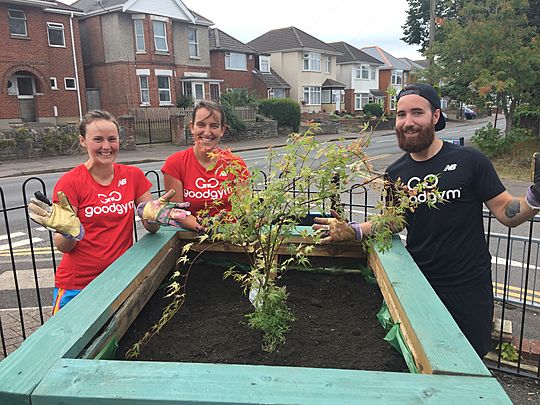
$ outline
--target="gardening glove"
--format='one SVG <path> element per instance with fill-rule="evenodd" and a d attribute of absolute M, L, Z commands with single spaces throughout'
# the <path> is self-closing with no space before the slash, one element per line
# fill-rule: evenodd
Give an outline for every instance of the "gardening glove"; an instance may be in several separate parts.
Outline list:
<path fill-rule="evenodd" d="M 333 218 L 322 218 L 318 217 L 314 218 L 315 224 L 311 227 L 315 230 L 323 230 L 327 232 L 327 236 L 321 239 L 321 243 L 325 243 L 355 240 L 361 241 L 363 234 L 359 223 L 353 222 L 348 223 L 346 220 L 342 219 L 338 213 L 334 210 L 330 210 Z"/>
<path fill-rule="evenodd" d="M 140 218 L 151 223 L 158 223 L 161 225 L 167 225 L 175 227 L 182 227 L 180 220 L 184 220 L 192 213 L 183 209 L 189 207 L 190 203 L 186 202 L 180 203 L 169 202 L 175 193 L 175 189 L 171 189 L 164 195 L 155 200 L 141 202 L 137 207 L 137 213 Z"/>
<path fill-rule="evenodd" d="M 59 201 L 58 203 L 52 203 L 39 191 L 34 194 L 36 198 L 32 198 L 28 206 L 29 214 L 31 219 L 50 230 L 61 234 L 65 237 L 79 241 L 83 239 L 85 232 L 83 227 L 79 219 L 74 212 L 72 207 L 66 195 L 61 190 L 57 194 Z"/>
<path fill-rule="evenodd" d="M 540 152 L 533 153 L 532 165 L 531 163 L 532 169 L 531 167 L 533 185 L 530 186 L 527 191 L 525 196 L 527 204 L 533 209 L 540 210 Z"/>

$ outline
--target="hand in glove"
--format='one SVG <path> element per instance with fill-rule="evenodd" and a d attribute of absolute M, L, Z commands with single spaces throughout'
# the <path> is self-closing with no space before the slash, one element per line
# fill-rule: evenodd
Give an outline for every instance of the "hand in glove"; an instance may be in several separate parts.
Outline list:
<path fill-rule="evenodd" d="M 68 238 L 72 238 L 78 241 L 82 240 L 85 234 L 84 229 L 79 219 L 74 212 L 72 207 L 66 195 L 60 190 L 57 194 L 59 201 L 58 203 L 52 203 L 39 191 L 34 194 L 36 198 L 32 198 L 28 206 L 30 218 L 39 224 L 51 230 L 59 233 Z"/>
<path fill-rule="evenodd" d="M 536 152 L 533 156 L 532 165 L 532 176 L 533 184 L 528 189 L 525 197 L 528 205 L 533 209 L 540 209 L 540 153 Z"/>
<path fill-rule="evenodd" d="M 314 218 L 315 224 L 311 227 L 315 230 L 322 230 L 327 232 L 327 236 L 321 239 L 321 243 L 325 243 L 355 240 L 361 241 L 363 234 L 359 223 L 353 222 L 348 223 L 346 220 L 342 219 L 338 213 L 334 210 L 330 210 L 333 218 L 322 218 L 318 217 Z"/>
<path fill-rule="evenodd" d="M 184 220 L 192 213 L 183 209 L 189 207 L 190 203 L 186 202 L 182 203 L 178 203 L 170 202 L 170 199 L 174 196 L 175 192 L 172 188 L 164 195 L 156 200 L 145 201 L 140 203 L 137 207 L 137 213 L 140 218 L 151 223 L 158 223 L 161 225 L 169 225 L 175 227 L 182 227 L 182 223 L 178 221 Z"/>

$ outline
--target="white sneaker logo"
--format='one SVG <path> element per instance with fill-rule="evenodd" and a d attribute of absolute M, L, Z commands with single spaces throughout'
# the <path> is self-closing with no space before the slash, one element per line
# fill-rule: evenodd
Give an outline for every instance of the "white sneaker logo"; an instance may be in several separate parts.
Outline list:
<path fill-rule="evenodd" d="M 122 186 L 127 184 L 127 179 L 125 178 L 121 179 L 118 182 L 118 186 Z"/>
<path fill-rule="evenodd" d="M 452 171 L 456 170 L 457 166 L 457 164 L 450 164 L 446 165 L 446 166 L 443 171 Z"/>

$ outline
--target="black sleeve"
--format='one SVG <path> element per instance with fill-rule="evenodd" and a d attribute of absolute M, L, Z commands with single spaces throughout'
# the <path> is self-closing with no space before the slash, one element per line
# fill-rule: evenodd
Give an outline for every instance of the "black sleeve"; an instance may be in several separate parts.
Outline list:
<path fill-rule="evenodd" d="M 475 172 L 474 181 L 474 189 L 481 201 L 485 202 L 497 196 L 506 190 L 495 170 L 492 163 L 485 155 L 474 149 L 474 168 Z"/>

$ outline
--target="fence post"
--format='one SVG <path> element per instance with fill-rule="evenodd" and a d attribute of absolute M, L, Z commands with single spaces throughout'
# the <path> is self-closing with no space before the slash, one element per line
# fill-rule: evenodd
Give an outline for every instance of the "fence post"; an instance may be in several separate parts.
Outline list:
<path fill-rule="evenodd" d="M 172 139 L 172 143 L 175 145 L 187 145 L 187 141 L 185 135 L 185 131 L 184 124 L 185 120 L 183 114 L 172 113 L 170 118 L 170 122 Z"/>
<path fill-rule="evenodd" d="M 135 127 L 134 117 L 129 115 L 123 115 L 118 118 L 119 127 L 120 131 L 120 136 L 121 144 L 123 143 L 126 150 L 136 150 Z"/>

